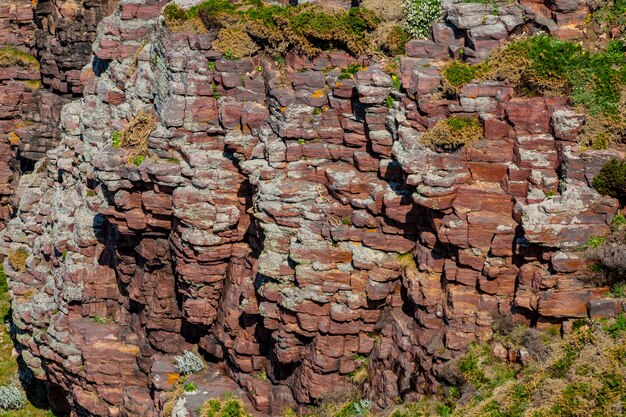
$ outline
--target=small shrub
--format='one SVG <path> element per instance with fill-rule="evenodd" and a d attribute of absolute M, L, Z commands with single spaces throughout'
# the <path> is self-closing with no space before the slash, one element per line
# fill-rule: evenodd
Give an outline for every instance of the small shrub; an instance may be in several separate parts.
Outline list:
<path fill-rule="evenodd" d="M 471 118 L 451 117 L 445 120 L 441 120 L 434 126 L 426 132 L 422 133 L 420 137 L 421 142 L 439 151 L 453 151 L 465 145 L 469 145 L 483 138 L 483 129 L 481 124 L 477 118 Z"/>
<path fill-rule="evenodd" d="M 582 132 L 578 140 L 583 146 L 598 150 L 608 148 L 610 145 L 621 142 L 623 137 L 626 136 L 626 120 L 618 115 L 604 114 L 588 115 Z M 622 114 L 626 115 L 626 111 Z"/>
<path fill-rule="evenodd" d="M 141 155 L 138 155 L 130 159 L 130 162 L 137 167 L 141 166 L 145 159 L 145 156 Z"/>
<path fill-rule="evenodd" d="M 184 351 L 183 354 L 179 355 L 175 357 L 175 367 L 178 372 L 183 375 L 195 374 L 201 372 L 204 368 L 204 363 L 202 359 L 198 356 L 192 352 L 188 351 Z"/>
<path fill-rule="evenodd" d="M 26 404 L 26 398 L 23 392 L 16 382 L 6 385 L 0 386 L 0 410 L 18 410 L 23 408 Z"/>
<path fill-rule="evenodd" d="M 423 39 L 429 36 L 433 22 L 440 18 L 441 14 L 441 0 L 407 0 L 406 5 L 406 10 L 407 18 L 405 26 L 406 31 L 414 37 Z"/>
<path fill-rule="evenodd" d="M 16 271 L 20 272 L 24 272 L 26 268 L 26 262 L 29 255 L 28 251 L 23 248 L 20 248 L 15 251 L 9 251 L 8 256 L 8 261 L 10 266 Z"/>
<path fill-rule="evenodd" d="M 393 26 L 390 30 L 385 39 L 382 45 L 382 49 L 387 53 L 392 56 L 399 55 L 403 55 L 405 52 L 405 47 L 407 43 L 410 39 L 410 35 L 400 26 Z"/>
<path fill-rule="evenodd" d="M 601 194 L 619 199 L 622 204 L 626 203 L 626 161 L 621 161 L 613 157 L 610 161 L 605 164 L 593 180 L 593 187 Z"/>
<path fill-rule="evenodd" d="M 517 92 L 526 95 L 561 95 L 570 96 L 575 105 L 578 105 L 592 115 L 605 114 L 617 115 L 622 91 L 626 83 L 626 64 L 625 45 L 620 41 L 612 39 L 604 50 L 596 52 L 588 52 L 575 42 L 564 41 L 545 35 L 538 35 L 514 41 L 493 51 L 489 60 L 489 71 L 485 78 L 508 81 L 515 84 Z"/>
<path fill-rule="evenodd" d="M 494 319 L 493 329 L 495 333 L 499 335 L 506 336 L 511 335 L 516 327 L 515 323 L 510 315 L 497 314 Z"/>
<path fill-rule="evenodd" d="M 250 56 L 257 52 L 259 48 L 252 38 L 242 29 L 238 27 L 231 27 L 220 30 L 217 40 L 213 43 L 214 47 L 224 55 L 225 59 L 232 60 Z"/>
<path fill-rule="evenodd" d="M 445 66 L 442 72 L 442 80 L 444 93 L 450 95 L 458 95 L 460 88 L 476 79 L 481 74 L 485 71 L 486 65 L 482 64 L 472 65 L 456 60 Z"/>
<path fill-rule="evenodd" d="M 205 402 L 198 411 L 200 417 L 251 417 L 245 410 L 243 402 L 239 399 L 231 395 L 226 395 L 220 399 L 211 399 Z"/>

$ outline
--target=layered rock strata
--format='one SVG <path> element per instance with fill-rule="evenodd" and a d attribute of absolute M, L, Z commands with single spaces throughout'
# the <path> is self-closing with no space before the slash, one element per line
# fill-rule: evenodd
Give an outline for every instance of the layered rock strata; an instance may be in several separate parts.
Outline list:
<path fill-rule="evenodd" d="M 33 57 L 37 61 L 28 66 L 3 63 L 0 69 L 0 229 L 4 227 L 13 210 L 12 198 L 22 169 L 28 171 L 32 169 L 32 165 L 58 144 L 61 133 L 59 127 L 61 108 L 74 97 L 82 93 L 80 75 L 82 68 L 91 60 L 91 45 L 96 39 L 96 28 L 101 19 L 112 12 L 115 5 L 111 0 L 92 0 L 78 3 L 70 1 L 56 0 L 35 1 L 13 0 L 0 4 L 0 48 L 12 47 Z"/>
<path fill-rule="evenodd" d="M 212 49 L 209 35 L 168 32 L 158 14 L 165 1 L 124 1 L 98 26 L 93 63 L 82 70 L 83 97 L 64 106 L 61 116 L 61 141 L 22 183 L 25 190 L 17 214 L 3 234 L 3 253 L 29 252 L 24 269 L 5 261 L 13 298 L 13 314 L 22 356 L 37 377 L 47 382 L 53 394 L 64 393 L 73 416 L 158 416 L 173 387 L 173 357 L 184 350 L 198 350 L 221 373 L 195 377 L 219 387 L 230 386 L 223 376 L 233 378 L 261 413 L 278 416 L 286 406 L 314 404 L 337 387 L 348 386 L 355 371 L 368 371 L 362 390 L 379 408 L 435 392 L 442 367 L 476 341 L 490 340 L 494 322 L 504 316 L 523 324 L 567 329 L 572 318 L 613 316 L 624 310 L 622 304 L 578 279 L 588 263 L 578 248 L 592 237 L 608 234 L 618 201 L 597 195 L 589 182 L 615 151 L 582 152 L 575 140 L 585 121 L 564 98 L 516 98 L 510 84 L 483 81 L 463 87 L 457 100 L 440 99 L 439 55 L 427 58 L 412 52 L 400 59 L 396 82 L 379 64 L 360 59 L 361 70 L 352 78 L 340 77 L 341 69 L 357 61 L 343 52 L 327 53 L 311 61 L 290 55 L 284 68 L 264 59 L 227 60 Z M 419 141 L 421 133 L 451 115 L 479 117 L 485 132 L 482 140 L 451 153 L 436 152 Z M 132 150 L 114 147 L 112 138 L 146 112 L 158 120 L 148 135 L 148 157 L 137 159 Z"/>

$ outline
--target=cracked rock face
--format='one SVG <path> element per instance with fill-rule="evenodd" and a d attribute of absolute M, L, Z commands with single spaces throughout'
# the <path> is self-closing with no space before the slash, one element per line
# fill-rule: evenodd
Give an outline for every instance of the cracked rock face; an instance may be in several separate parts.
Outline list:
<path fill-rule="evenodd" d="M 262 414 L 277 415 L 287 406 L 315 403 L 337 387 L 348 385 L 352 373 L 364 366 L 369 376 L 361 389 L 379 408 L 436 391 L 441 367 L 473 343 L 490 339 L 494 322 L 501 314 L 521 323 L 546 327 L 610 310 L 604 289 L 589 288 L 575 278 L 587 263 L 575 249 L 593 236 L 607 234 L 618 202 L 599 195 L 588 185 L 607 154 L 582 154 L 573 139 L 581 123 L 564 98 L 514 98 L 511 86 L 488 81 L 463 87 L 458 100 L 443 100 L 434 95 L 439 82 L 434 60 L 416 56 L 401 57 L 398 75 L 404 92 L 394 90 L 392 78 L 376 63 L 362 69 L 353 79 L 339 80 L 339 68 L 357 61 L 343 52 L 328 53 L 312 61 L 290 56 L 284 69 L 262 59 L 227 60 L 211 49 L 210 39 L 203 35 L 168 32 L 158 14 L 165 2 L 123 0 L 111 15 L 103 19 L 94 38 L 94 60 L 77 77 L 84 96 L 65 105 L 60 115 L 61 141 L 22 183 L 20 208 L 1 236 L 4 255 L 22 248 L 30 254 L 23 272 L 7 263 L 18 340 L 24 360 L 57 398 L 66 398 L 73 416 L 159 416 L 173 386 L 173 357 L 185 350 L 197 350 L 211 363 L 207 372 L 194 377 L 207 393 L 202 398 L 184 398 L 174 405 L 178 416 L 196 410 L 199 400 L 237 390 Z M 437 153 L 420 142 L 420 134 L 440 120 L 454 114 L 480 117 L 485 139 L 451 153 Z M 146 160 L 134 161 L 130 150 L 112 146 L 112 133 L 122 131 L 141 111 L 155 114 L 157 125 L 150 131 Z M 472 28 L 470 15 L 458 21 Z"/>

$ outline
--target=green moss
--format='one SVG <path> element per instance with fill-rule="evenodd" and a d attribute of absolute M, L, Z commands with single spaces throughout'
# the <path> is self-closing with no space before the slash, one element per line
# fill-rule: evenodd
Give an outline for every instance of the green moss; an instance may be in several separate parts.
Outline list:
<path fill-rule="evenodd" d="M 455 88 L 459 88 L 473 81 L 476 77 L 481 67 L 478 65 L 473 65 L 465 63 L 461 61 L 454 61 L 443 70 L 443 75 L 448 83 Z"/>

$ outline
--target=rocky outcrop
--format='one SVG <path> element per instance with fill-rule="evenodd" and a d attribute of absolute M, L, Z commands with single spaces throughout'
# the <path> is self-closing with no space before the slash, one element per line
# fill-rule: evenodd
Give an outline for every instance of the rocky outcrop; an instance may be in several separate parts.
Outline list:
<path fill-rule="evenodd" d="M 198 350 L 211 363 L 209 374 L 193 377 L 223 393 L 232 377 L 261 414 L 277 415 L 287 406 L 316 403 L 364 368 L 369 376 L 361 388 L 378 407 L 436 392 L 442 367 L 476 341 L 489 340 L 500 315 L 536 327 L 567 326 L 573 318 L 617 314 L 623 305 L 604 297 L 606 290 L 578 281 L 588 262 L 577 249 L 591 237 L 608 234 L 618 201 L 599 196 L 589 184 L 610 152 L 582 152 L 575 140 L 583 122 L 565 98 L 515 97 L 511 85 L 486 81 L 465 86 L 456 101 L 440 99 L 438 57 L 401 56 L 395 80 L 376 63 L 360 58 L 361 69 L 354 78 L 340 76 L 340 69 L 357 61 L 343 52 L 327 53 L 311 61 L 290 55 L 284 68 L 264 59 L 226 60 L 212 49 L 209 35 L 168 32 L 158 14 L 165 1 L 124 1 L 98 25 L 93 63 L 81 71 L 83 97 L 64 106 L 60 119 L 61 141 L 21 184 L 25 189 L 17 214 L 3 234 L 3 254 L 25 249 L 30 254 L 23 269 L 5 262 L 13 298 L 13 315 L 23 359 L 52 392 L 65 392 L 74 416 L 158 416 L 173 386 L 173 356 L 184 350 Z M 484 130 L 484 139 L 451 153 L 436 152 L 419 141 L 422 133 L 450 115 L 479 117 Z M 131 149 L 113 147 L 113 137 L 146 111 L 158 120 L 147 139 L 148 156 L 138 159 Z M 198 407 L 196 399 L 186 406 L 191 413 Z"/>

